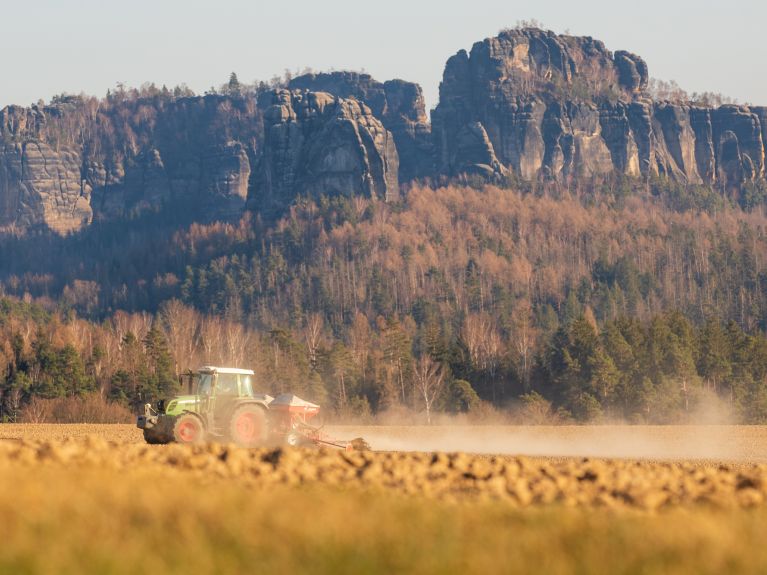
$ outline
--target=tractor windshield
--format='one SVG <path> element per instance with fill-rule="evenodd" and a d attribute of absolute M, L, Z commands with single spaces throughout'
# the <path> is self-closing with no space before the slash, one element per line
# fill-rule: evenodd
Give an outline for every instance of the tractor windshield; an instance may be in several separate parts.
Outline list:
<path fill-rule="evenodd" d="M 200 374 L 198 391 L 198 395 L 203 396 L 211 395 L 210 394 L 213 378 L 212 374 L 204 373 Z"/>

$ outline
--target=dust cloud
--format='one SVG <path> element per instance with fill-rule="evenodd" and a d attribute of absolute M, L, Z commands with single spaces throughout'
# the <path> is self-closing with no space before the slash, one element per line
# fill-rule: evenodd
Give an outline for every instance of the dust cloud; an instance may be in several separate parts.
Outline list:
<path fill-rule="evenodd" d="M 512 411 L 510 419 L 490 421 L 483 425 L 472 425 L 465 416 L 436 415 L 437 426 L 413 425 L 412 414 L 388 413 L 379 420 L 382 425 L 342 425 L 328 427 L 339 436 L 363 436 L 375 451 L 466 453 L 475 454 L 551 457 L 578 457 L 667 461 L 707 461 L 745 463 L 767 463 L 767 426 L 741 425 L 730 403 L 712 393 L 700 393 L 687 411 L 674 425 L 640 425 L 618 420 L 605 420 L 589 425 L 564 425 L 559 422 L 550 421 L 535 425 L 520 425 Z"/>
<path fill-rule="evenodd" d="M 340 436 L 360 436 L 365 438 L 374 450 L 412 452 L 462 452 L 476 454 L 517 455 L 549 457 L 578 457 L 655 460 L 698 460 L 742 462 L 767 462 L 767 427 L 728 425 L 675 425 L 671 426 L 615 425 L 571 426 L 442 426 L 333 426 L 332 432 Z"/>

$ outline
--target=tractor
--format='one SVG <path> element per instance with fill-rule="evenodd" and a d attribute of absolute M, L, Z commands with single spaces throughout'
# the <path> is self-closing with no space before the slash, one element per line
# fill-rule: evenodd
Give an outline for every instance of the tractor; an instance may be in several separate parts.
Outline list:
<path fill-rule="evenodd" d="M 227 441 L 243 447 L 258 447 L 283 444 L 298 447 L 320 446 L 324 445 L 350 450 L 366 450 L 370 447 L 361 437 L 347 442 L 325 437 L 320 427 L 312 426 L 309 421 L 319 414 L 320 406 L 287 393 L 274 398 L 268 395 L 254 393 L 253 384 L 254 372 L 250 370 L 207 366 L 186 374 L 180 382 L 187 392 L 168 401 L 161 400 L 154 406 L 146 403 L 143 414 L 137 418 L 137 427 L 142 429 L 145 441 L 150 444 L 182 443 L 191 444 L 209 441 Z"/>

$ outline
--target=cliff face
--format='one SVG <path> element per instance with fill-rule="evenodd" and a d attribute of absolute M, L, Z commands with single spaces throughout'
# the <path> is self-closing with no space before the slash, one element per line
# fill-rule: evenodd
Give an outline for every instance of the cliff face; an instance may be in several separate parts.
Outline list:
<path fill-rule="evenodd" d="M 363 100 L 339 98 L 326 93 L 296 90 L 265 93 L 259 100 L 254 96 L 212 96 L 185 98 L 161 97 L 99 101 L 75 98 L 46 107 L 10 107 L 0 111 L 0 229 L 42 226 L 61 233 L 76 231 L 94 219 L 109 220 L 167 207 L 198 220 L 240 217 L 249 202 L 255 209 L 283 207 L 298 195 L 361 195 L 391 200 L 399 196 L 399 158 L 394 137 Z M 420 87 L 391 82 L 381 89 L 380 114 L 398 128 L 406 151 L 425 145 L 427 151 L 412 154 L 415 158 L 428 154 L 421 127 L 427 126 Z"/>
<path fill-rule="evenodd" d="M 487 180 L 503 181 L 511 174 L 530 180 L 538 178 L 557 180 L 616 172 L 636 177 L 662 175 L 687 183 L 715 186 L 736 195 L 745 183 L 766 179 L 767 108 L 736 106 L 709 108 L 691 103 L 653 102 L 648 95 L 648 67 L 640 57 L 625 51 L 612 52 L 593 38 L 564 36 L 535 29 L 508 30 L 450 58 L 445 67 L 438 105 L 429 123 L 420 86 L 397 79 L 380 83 L 367 74 L 344 72 L 303 75 L 292 80 L 286 89 L 242 95 L 173 96 L 166 90 L 111 94 L 104 99 L 65 97 L 48 106 L 8 107 L 0 111 L 0 230 L 46 227 L 62 234 L 75 231 L 95 220 L 120 218 L 167 207 L 197 220 L 236 218 L 246 209 L 283 209 L 297 196 L 324 195 L 364 196 L 392 200 L 399 197 L 399 184 L 418 178 L 478 175 Z"/>
<path fill-rule="evenodd" d="M 308 74 L 293 79 L 289 85 L 290 89 L 326 92 L 345 99 L 354 98 L 368 106 L 374 116 L 380 120 L 386 129 L 392 133 L 400 157 L 399 177 L 402 182 L 417 178 L 431 176 L 434 170 L 431 129 L 426 111 L 422 89 L 419 85 L 401 80 L 392 80 L 382 83 L 375 80 L 368 74 L 352 72 L 332 72 L 334 73 Z"/>
<path fill-rule="evenodd" d="M 79 149 L 64 146 L 53 148 L 39 138 L 45 121 L 45 115 L 39 111 L 17 107 L 9 107 L 0 111 L 0 134 L 4 133 L 10 136 L 29 134 L 32 138 L 0 138 L 0 226 L 20 229 L 43 224 L 60 233 L 75 231 L 92 220 L 92 210 L 90 204 L 91 188 L 81 177 L 81 158 Z"/>
<path fill-rule="evenodd" d="M 501 176 L 509 169 L 527 179 L 540 177 L 561 178 L 617 171 L 631 176 L 661 174 L 690 183 L 720 184 L 727 189 L 765 176 L 765 109 L 727 106 L 718 109 L 651 101 L 644 95 L 648 82 L 648 69 L 642 58 L 624 51 L 610 53 L 601 42 L 588 38 L 567 37 L 534 29 L 508 31 L 475 45 L 469 54 L 462 50 L 448 61 L 440 89 L 440 102 L 432 117 L 438 171 L 450 175 L 479 172 L 491 178 Z"/>
<path fill-rule="evenodd" d="M 93 192 L 93 206 L 98 218 L 110 219 L 171 205 L 194 212 L 198 219 L 206 219 L 238 217 L 244 209 L 248 194 L 248 183 L 251 172 L 251 162 L 243 144 L 234 140 L 218 145 L 205 146 L 180 156 L 168 153 L 172 161 L 166 162 L 161 151 L 153 147 L 125 161 L 116 161 L 107 163 L 90 161 L 85 167 L 85 182 Z"/>
<path fill-rule="evenodd" d="M 66 149 L 54 150 L 42 142 L 27 142 L 20 144 L 0 147 L 0 227 L 25 228 L 43 224 L 60 233 L 72 232 L 91 222 L 92 216 L 90 201 L 91 189 L 80 177 L 81 158 L 76 151 Z"/>
<path fill-rule="evenodd" d="M 255 156 L 261 130 L 260 118 L 254 102 L 211 95 L 203 98 L 157 98 L 105 101 L 73 99 L 45 107 L 8 107 L 0 112 L 0 224 L 1 228 L 43 226 L 60 233 L 76 231 L 94 219 L 107 219 L 125 216 L 170 205 L 201 220 L 216 218 L 239 217 L 246 203 L 252 161 Z"/>
<path fill-rule="evenodd" d="M 324 92 L 278 90 L 264 95 L 259 103 L 264 110 L 265 135 L 262 154 L 259 163 L 251 202 L 255 209 L 286 206 L 296 195 L 361 196 L 392 200 L 399 197 L 398 167 L 399 163 L 397 149 L 392 136 L 366 105 L 354 99 L 343 99 Z"/>

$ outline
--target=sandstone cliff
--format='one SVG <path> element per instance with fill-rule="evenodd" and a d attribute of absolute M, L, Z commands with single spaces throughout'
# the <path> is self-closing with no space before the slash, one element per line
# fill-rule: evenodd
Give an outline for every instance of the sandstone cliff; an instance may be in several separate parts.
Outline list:
<path fill-rule="evenodd" d="M 49 106 L 9 107 L 0 111 L 0 228 L 45 226 L 59 233 L 76 231 L 94 219 L 111 219 L 169 206 L 200 220 L 241 216 L 247 199 L 251 167 L 262 128 L 255 103 L 218 96 L 199 98 L 162 98 L 104 101 L 73 98 Z"/>
<path fill-rule="evenodd" d="M 736 197 L 748 182 L 766 183 L 767 108 L 730 105 L 712 108 L 688 102 L 653 101 L 648 95 L 648 67 L 640 57 L 625 51 L 612 52 L 594 38 L 565 36 L 536 29 L 507 30 L 449 58 L 444 71 L 439 102 L 429 122 L 420 86 L 397 79 L 381 83 L 366 74 L 350 72 L 310 74 L 293 79 L 285 89 L 196 97 L 155 89 L 144 92 L 120 90 L 104 99 L 59 96 L 51 105 L 0 109 L 0 230 L 47 227 L 61 234 L 75 231 L 95 220 L 131 217 L 144 211 L 166 209 L 194 220 L 238 218 L 244 210 L 282 209 L 298 196 L 325 195 L 363 196 L 392 200 L 399 197 L 399 185 L 417 178 L 449 178 L 468 173 L 504 183 L 509 175 L 529 179 L 565 180 L 616 172 L 638 178 L 664 176 L 683 183 L 713 186 Z"/>
<path fill-rule="evenodd" d="M 475 45 L 469 54 L 462 50 L 448 61 L 440 89 L 440 102 L 432 117 L 438 171 L 445 174 L 480 173 L 490 178 L 500 177 L 510 170 L 527 179 L 540 177 L 563 178 L 575 175 L 605 174 L 614 171 L 633 176 L 664 175 L 689 183 L 720 184 L 727 189 L 765 176 L 765 116 L 763 109 L 732 106 L 710 109 L 696 105 L 649 101 L 645 93 L 648 82 L 648 69 L 642 58 L 624 51 L 610 53 L 602 43 L 591 38 L 561 36 L 535 29 L 509 30 Z"/>
<path fill-rule="evenodd" d="M 399 163 L 396 145 L 392 136 L 366 105 L 354 99 L 343 99 L 324 92 L 279 90 L 265 94 L 259 102 L 264 109 L 265 138 L 254 186 L 252 205 L 257 208 L 283 207 L 298 195 L 312 196 L 325 195 L 361 196 L 392 200 L 399 197 L 398 167 Z"/>
<path fill-rule="evenodd" d="M 392 80 L 382 83 L 375 80 L 368 74 L 352 72 L 334 72 L 333 73 L 307 74 L 291 80 L 289 87 L 295 89 L 326 92 L 342 98 L 355 98 L 369 107 L 373 115 L 381 121 L 386 129 L 392 133 L 400 158 L 399 177 L 404 182 L 417 178 L 431 176 L 434 170 L 431 130 L 422 90 L 419 85 L 401 80 Z"/>
<path fill-rule="evenodd" d="M 24 144 L 0 146 L 0 226 L 22 229 L 44 224 L 61 234 L 77 230 L 92 220 L 92 210 L 90 204 L 91 189 L 80 177 L 81 159 L 77 151 L 66 149 L 54 150 L 42 142 L 25 142 Z"/>

